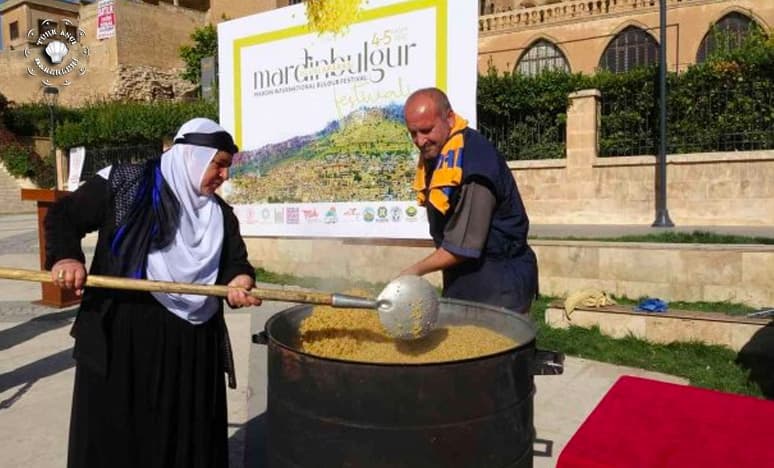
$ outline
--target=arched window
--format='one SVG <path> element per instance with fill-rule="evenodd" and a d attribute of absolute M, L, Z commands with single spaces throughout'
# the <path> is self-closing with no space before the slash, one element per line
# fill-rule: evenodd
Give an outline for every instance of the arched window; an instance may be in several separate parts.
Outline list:
<path fill-rule="evenodd" d="M 609 43 L 602 56 L 599 65 L 600 68 L 611 71 L 615 73 L 622 73 L 638 67 L 651 65 L 658 62 L 658 44 L 652 36 L 643 30 L 633 26 L 629 26 L 622 31 Z"/>
<path fill-rule="evenodd" d="M 559 48 L 547 40 L 540 39 L 532 44 L 532 46 L 523 53 L 518 62 L 516 69 L 517 72 L 526 75 L 533 76 L 547 70 L 571 71 L 565 56 Z"/>
<path fill-rule="evenodd" d="M 739 46 L 747 34 L 758 27 L 757 23 L 750 18 L 740 13 L 732 12 L 723 17 L 711 27 L 704 37 L 697 51 L 696 62 L 699 63 L 706 61 L 709 56 L 717 50 L 719 43 L 728 48 L 734 48 Z"/>

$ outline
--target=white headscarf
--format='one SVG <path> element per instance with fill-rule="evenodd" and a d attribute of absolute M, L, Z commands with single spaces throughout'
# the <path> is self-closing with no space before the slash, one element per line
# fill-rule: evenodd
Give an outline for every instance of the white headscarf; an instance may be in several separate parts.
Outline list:
<path fill-rule="evenodd" d="M 163 249 L 150 252 L 147 261 L 147 278 L 153 280 L 205 284 L 214 284 L 217 279 L 224 235 L 222 211 L 214 196 L 200 194 L 200 185 L 205 171 L 217 152 L 214 148 L 185 144 L 175 144 L 161 156 L 161 173 L 180 203 L 180 223 L 173 241 Z M 194 324 L 206 322 L 218 309 L 219 299 L 215 297 L 183 294 L 152 293 L 157 300 L 174 314 Z M 213 133 L 225 130 L 210 119 L 196 118 L 185 123 L 176 135 L 176 139 L 188 133 Z"/>

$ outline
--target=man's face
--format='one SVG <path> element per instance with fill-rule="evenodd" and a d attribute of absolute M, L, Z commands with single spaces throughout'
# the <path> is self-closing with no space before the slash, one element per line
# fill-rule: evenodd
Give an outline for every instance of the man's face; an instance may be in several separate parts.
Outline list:
<path fill-rule="evenodd" d="M 232 161 L 232 154 L 225 151 L 218 151 L 210 162 L 203 175 L 201 180 L 200 191 L 201 195 L 212 195 L 228 177 L 228 171 Z"/>
<path fill-rule="evenodd" d="M 420 156 L 426 160 L 432 160 L 437 156 L 448 139 L 450 131 L 454 124 L 454 113 L 450 110 L 446 113 L 439 112 L 435 104 L 428 96 L 417 96 L 405 104 L 404 115 L 407 128 L 414 143 L 420 151 Z"/>

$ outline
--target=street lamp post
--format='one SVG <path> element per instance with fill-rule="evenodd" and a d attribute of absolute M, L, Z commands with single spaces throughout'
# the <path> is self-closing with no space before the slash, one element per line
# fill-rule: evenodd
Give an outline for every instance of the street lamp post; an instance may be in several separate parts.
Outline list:
<path fill-rule="evenodd" d="M 50 143 L 51 147 L 50 152 L 51 159 L 54 160 L 55 156 L 55 144 L 54 140 L 55 122 L 54 110 L 57 103 L 59 91 L 58 88 L 51 86 L 46 86 L 43 90 L 46 103 L 49 109 L 50 119 L 49 134 L 50 132 Z"/>
<path fill-rule="evenodd" d="M 660 97 L 659 110 L 660 115 L 659 140 L 659 146 L 656 176 L 656 210 L 655 219 L 652 225 L 654 227 L 673 227 L 674 225 L 669 216 L 667 205 L 666 171 L 667 135 L 667 113 L 666 90 L 666 10 L 666 0 L 660 0 L 659 5 L 660 33 L 659 56 L 659 93 Z"/>

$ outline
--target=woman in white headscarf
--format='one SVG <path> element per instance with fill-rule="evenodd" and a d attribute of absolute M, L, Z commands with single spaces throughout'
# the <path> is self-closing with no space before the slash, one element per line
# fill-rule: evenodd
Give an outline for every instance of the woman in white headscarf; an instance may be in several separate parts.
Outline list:
<path fill-rule="evenodd" d="M 72 194 L 53 205 L 46 219 L 47 265 L 57 286 L 83 295 L 74 327 L 76 370 L 70 430 L 68 468 L 175 467 L 219 468 L 228 466 L 226 405 L 224 371 L 232 388 L 236 385 L 222 301 L 215 297 L 84 288 L 87 275 L 80 241 L 87 232 L 100 230 L 89 273 L 198 284 L 225 284 L 231 287 L 227 300 L 231 307 L 259 305 L 260 301 L 245 292 L 254 286 L 254 268 L 250 265 L 235 214 L 214 191 L 227 179 L 232 157 L 238 150 L 230 135 L 212 120 L 199 118 L 186 122 L 176 135 L 173 146 L 158 158 L 141 165 L 117 165 L 104 169 Z"/>

